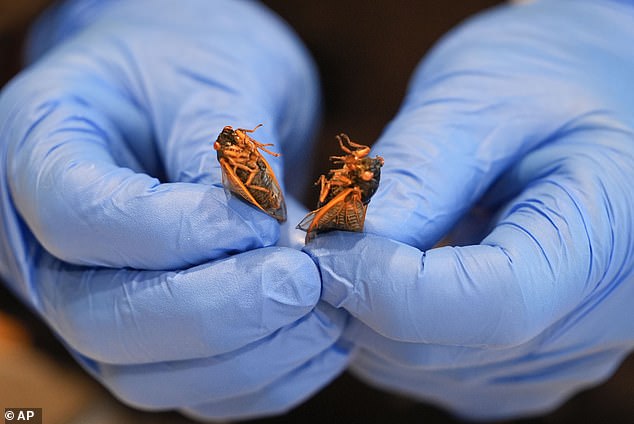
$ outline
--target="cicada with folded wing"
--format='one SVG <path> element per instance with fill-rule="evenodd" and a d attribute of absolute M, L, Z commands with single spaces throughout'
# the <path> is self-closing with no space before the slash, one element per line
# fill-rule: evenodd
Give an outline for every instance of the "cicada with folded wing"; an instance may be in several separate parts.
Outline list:
<path fill-rule="evenodd" d="M 265 148 L 273 145 L 260 143 L 248 135 L 261 126 L 261 124 L 252 129 L 234 129 L 230 126 L 225 126 L 215 142 L 213 146 L 217 153 L 217 157 L 222 169 L 223 185 L 230 192 L 281 222 L 285 221 L 287 216 L 285 201 L 279 184 L 272 169 L 260 151 L 265 152 L 275 157 L 281 156 Z"/>
<path fill-rule="evenodd" d="M 298 224 L 297 228 L 306 231 L 306 243 L 310 242 L 317 234 L 329 231 L 338 230 L 361 232 L 363 228 L 368 204 L 371 198 L 378 188 L 380 179 L 380 170 L 384 163 L 383 157 L 368 158 L 370 147 L 353 142 L 346 134 L 341 134 L 336 137 L 345 155 L 341 156 L 331 156 L 331 160 L 337 167 L 329 171 L 328 177 L 321 175 L 316 184 L 321 186 L 317 209 L 311 212 Z"/>

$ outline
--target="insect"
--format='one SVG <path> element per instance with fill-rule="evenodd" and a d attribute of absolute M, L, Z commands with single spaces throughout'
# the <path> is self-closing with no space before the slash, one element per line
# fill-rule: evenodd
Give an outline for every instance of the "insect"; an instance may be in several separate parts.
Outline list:
<path fill-rule="evenodd" d="M 315 184 L 320 186 L 320 194 L 317 209 L 311 212 L 298 224 L 297 228 L 306 231 L 306 243 L 310 242 L 319 233 L 336 230 L 362 232 L 368 203 L 378 188 L 380 177 L 380 170 L 384 163 L 383 157 L 368 158 L 370 147 L 353 142 L 346 134 L 341 134 L 336 137 L 342 150 L 346 154 L 342 156 L 331 156 L 331 161 L 338 167 L 329 171 L 329 178 L 322 174 Z"/>
<path fill-rule="evenodd" d="M 227 190 L 281 222 L 285 221 L 287 217 L 285 201 L 279 184 L 270 166 L 259 150 L 263 151 L 275 157 L 281 156 L 265 148 L 273 145 L 260 143 L 248 135 L 263 125 L 261 123 L 251 130 L 239 128 L 234 130 L 231 126 L 225 126 L 212 146 L 217 152 L 217 157 L 222 169 L 223 185 Z"/>

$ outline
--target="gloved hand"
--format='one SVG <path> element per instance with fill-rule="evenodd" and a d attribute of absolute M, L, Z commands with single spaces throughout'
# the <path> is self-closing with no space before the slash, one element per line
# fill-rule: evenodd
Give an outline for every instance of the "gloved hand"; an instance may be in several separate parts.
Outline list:
<path fill-rule="evenodd" d="M 321 268 L 324 300 L 356 316 L 346 335 L 360 346 L 352 367 L 364 379 L 379 386 L 437 403 L 470 418 L 494 418 L 539 413 L 555 407 L 576 391 L 607 379 L 634 345 L 632 302 L 634 298 L 634 81 L 634 7 L 623 2 L 561 0 L 502 7 L 472 19 L 445 38 L 416 71 L 403 107 L 373 148 L 385 158 L 381 186 L 367 209 L 366 234 L 338 233 L 320 236 L 306 248 Z M 461 219 L 453 242 L 461 246 L 431 248 Z"/>
<path fill-rule="evenodd" d="M 112 2 L 79 0 L 61 4 L 43 17 L 33 33 L 28 56 L 35 62 L 5 88 L 0 99 L 0 150 L 3 162 L 1 177 L 0 274 L 10 287 L 40 314 L 87 369 L 126 403 L 153 410 L 178 408 L 194 416 L 239 418 L 285 411 L 323 386 L 346 366 L 347 350 L 336 344 L 344 325 L 346 314 L 318 301 L 321 287 L 318 270 L 308 256 L 297 250 L 274 246 L 279 236 L 279 223 L 252 207 L 225 195 L 213 143 L 224 125 L 249 128 L 264 123 L 254 137 L 262 142 L 272 142 L 291 166 L 307 149 L 319 102 L 315 73 L 305 51 L 285 25 L 257 3 L 213 0 Z M 281 159 L 269 159 L 281 180 Z M 290 221 L 294 203 L 289 197 Z"/>

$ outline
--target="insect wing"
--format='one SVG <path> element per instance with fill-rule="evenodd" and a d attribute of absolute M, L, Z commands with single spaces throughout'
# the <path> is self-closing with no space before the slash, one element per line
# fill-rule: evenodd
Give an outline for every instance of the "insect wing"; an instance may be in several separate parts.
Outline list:
<path fill-rule="evenodd" d="M 324 220 L 332 222 L 333 229 L 357 232 L 361 232 L 363 229 L 367 206 L 362 203 L 360 193 L 354 190 L 341 200 L 335 202 L 336 198 L 332 200 L 333 206 L 324 213 Z"/>
<path fill-rule="evenodd" d="M 296 229 L 299 229 L 304 231 L 308 231 L 311 226 L 316 215 L 320 210 L 322 208 L 320 208 L 307 214 L 302 220 L 296 227 Z"/>
<path fill-rule="evenodd" d="M 282 222 L 286 221 L 287 217 L 287 213 L 285 201 L 281 188 L 270 166 L 263 156 L 259 155 L 258 162 L 263 164 L 263 168 L 257 178 L 262 182 L 263 187 L 268 190 L 268 193 L 255 193 L 256 190 L 251 190 L 251 194 L 255 197 L 260 199 L 258 206 L 271 216 Z"/>
<path fill-rule="evenodd" d="M 221 163 L 223 185 L 225 189 L 262 210 L 266 212 L 259 204 L 250 192 L 225 159 L 220 159 L 220 165 Z"/>
<path fill-rule="evenodd" d="M 357 190 L 349 188 L 343 191 L 322 207 L 309 213 L 299 224 L 297 228 L 307 231 L 306 239 L 306 243 L 312 240 L 317 234 L 329 231 L 338 230 L 361 232 L 363 228 L 367 207 L 361 200 L 361 195 L 358 189 Z"/>

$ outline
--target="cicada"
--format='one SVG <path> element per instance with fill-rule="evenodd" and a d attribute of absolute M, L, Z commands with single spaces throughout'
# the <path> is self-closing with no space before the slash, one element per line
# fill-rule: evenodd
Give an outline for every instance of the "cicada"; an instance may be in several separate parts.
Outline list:
<path fill-rule="evenodd" d="M 342 150 L 346 154 L 342 156 L 332 156 L 330 159 L 337 167 L 329 171 L 328 178 L 322 174 L 315 184 L 320 186 L 320 194 L 317 209 L 311 212 L 298 224 L 297 228 L 306 231 L 306 243 L 310 242 L 317 234 L 329 231 L 338 230 L 361 232 L 363 228 L 368 204 L 371 198 L 378 188 L 380 179 L 380 170 L 384 163 L 383 157 L 368 158 L 370 147 L 353 142 L 346 134 L 341 134 L 336 137 Z"/>
<path fill-rule="evenodd" d="M 261 124 L 252 129 L 234 129 L 230 126 L 225 126 L 215 142 L 213 146 L 217 153 L 217 157 L 222 169 L 223 185 L 227 190 L 281 222 L 285 221 L 287 217 L 285 201 L 280 186 L 272 169 L 260 151 L 265 152 L 275 157 L 281 156 L 265 148 L 273 145 L 260 143 L 247 134 L 252 133 L 262 125 Z"/>

